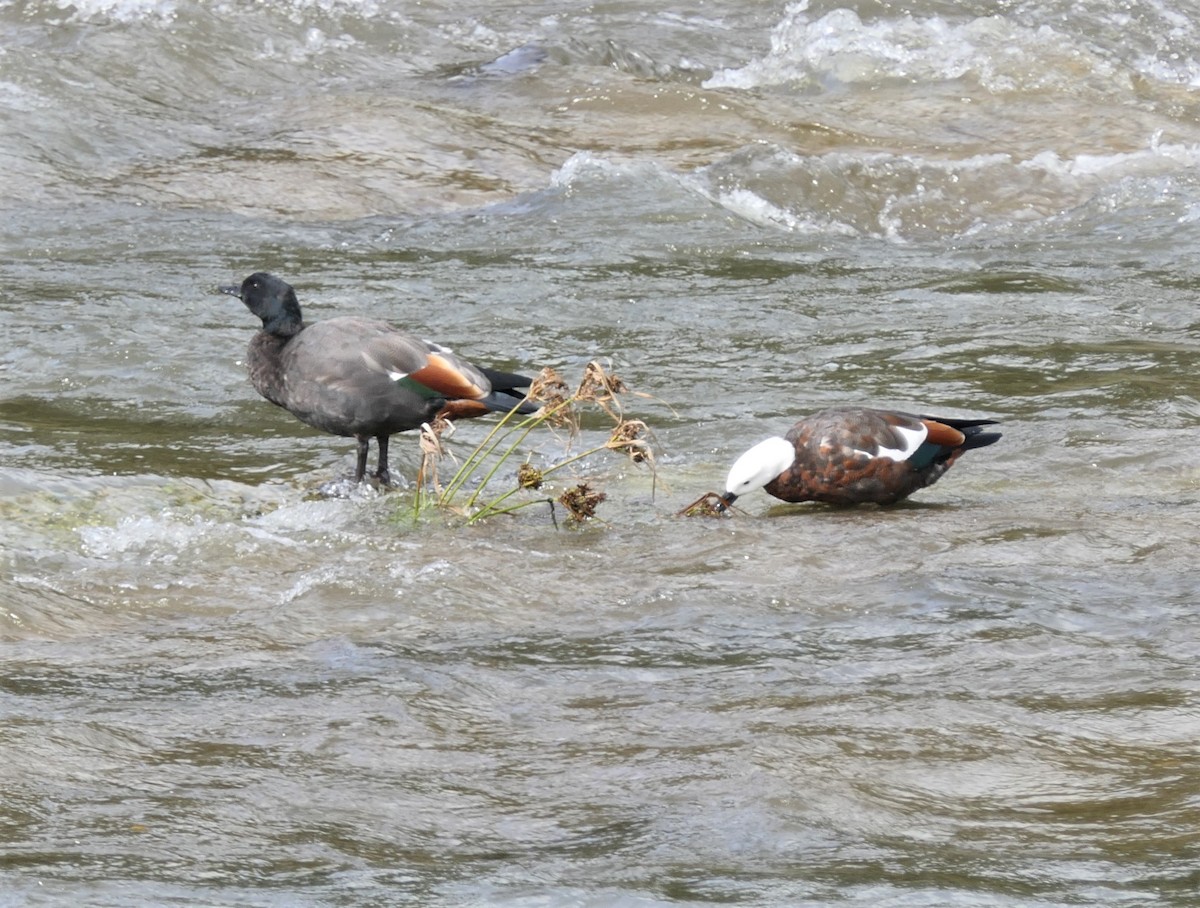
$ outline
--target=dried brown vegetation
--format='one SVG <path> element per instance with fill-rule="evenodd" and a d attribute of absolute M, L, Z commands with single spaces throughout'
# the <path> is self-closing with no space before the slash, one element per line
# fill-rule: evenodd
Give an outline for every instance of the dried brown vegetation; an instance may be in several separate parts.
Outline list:
<path fill-rule="evenodd" d="M 581 482 L 565 491 L 557 500 L 568 510 L 569 515 L 573 520 L 582 521 L 594 517 L 599 504 L 606 500 L 607 494 L 602 491 L 592 489 L 587 482 Z"/>
<path fill-rule="evenodd" d="M 556 497 L 529 497 L 528 492 L 543 490 L 556 472 L 569 468 L 576 473 L 583 461 L 608 451 L 623 454 L 633 463 L 656 471 L 653 433 L 642 419 L 626 418 L 623 397 L 633 394 L 624 381 L 596 361 L 589 362 L 574 392 L 557 371 L 546 368 L 532 381 L 529 398 L 542 404 L 537 413 L 522 418 L 511 411 L 499 421 L 444 485 L 439 482 L 438 465 L 447 453 L 442 441 L 449 434 L 446 425 L 423 426 L 420 438 L 422 461 L 418 474 L 417 513 L 421 511 L 422 494 L 429 489 L 436 505 L 465 516 L 468 522 L 538 504 L 563 505 L 572 521 L 579 522 L 595 517 L 596 509 L 608 496 L 590 480 L 581 480 Z M 566 432 L 562 459 L 546 467 L 534 467 L 528 457 L 515 469 L 515 484 L 499 495 L 486 501 L 481 498 L 493 479 L 538 427 Z M 606 442 L 574 454 L 570 448 L 581 435 L 581 414 L 591 407 L 614 422 Z M 470 479 L 474 488 L 468 492 L 465 486 Z"/>
<path fill-rule="evenodd" d="M 707 492 L 699 498 L 677 512 L 676 516 L 691 517 L 723 517 L 731 512 L 731 505 L 726 504 L 719 494 L 715 492 Z"/>

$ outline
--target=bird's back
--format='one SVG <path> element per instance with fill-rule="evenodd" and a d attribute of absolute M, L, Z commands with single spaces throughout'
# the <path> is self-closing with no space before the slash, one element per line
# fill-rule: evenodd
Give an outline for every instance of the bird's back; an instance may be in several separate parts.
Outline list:
<path fill-rule="evenodd" d="M 420 340 L 390 327 L 386 322 L 356 317 L 340 317 L 312 323 L 275 349 L 259 335 L 252 344 L 251 377 L 260 393 L 311 426 L 342 436 L 376 436 L 416 428 L 433 416 L 443 403 L 441 398 L 424 396 L 395 380 L 393 375 L 363 355 L 375 343 L 406 343 L 419 350 Z M 255 343 L 259 343 L 259 367 L 256 371 Z"/>
<path fill-rule="evenodd" d="M 952 433 L 959 439 L 948 446 L 930 439 L 925 417 L 900 412 L 865 408 L 835 408 L 817 413 L 797 423 L 786 436 L 796 449 L 795 464 L 765 488 L 771 494 L 788 501 L 814 500 L 840 504 L 896 502 L 940 479 L 966 445 L 958 431 Z M 981 441 L 984 445 L 1000 436 Z M 964 421 L 963 427 L 975 425 Z M 928 439 L 913 447 L 922 438 Z"/>

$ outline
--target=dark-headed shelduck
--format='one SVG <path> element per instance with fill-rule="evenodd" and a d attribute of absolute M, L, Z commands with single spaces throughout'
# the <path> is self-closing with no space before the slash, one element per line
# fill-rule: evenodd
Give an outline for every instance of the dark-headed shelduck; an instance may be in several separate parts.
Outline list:
<path fill-rule="evenodd" d="M 843 505 L 866 503 L 892 504 L 937 481 L 965 451 L 990 445 L 1002 436 L 997 432 L 985 432 L 982 427 L 995 424 L 995 420 L 967 420 L 938 418 L 870 408 L 835 408 L 822 411 L 797 422 L 784 437 L 772 437 L 752 447 L 736 460 L 729 472 L 720 507 L 732 504 L 738 497 L 760 487 L 773 496 L 787 502 L 815 501 Z"/>
<path fill-rule="evenodd" d="M 262 322 L 262 328 L 249 343 L 247 363 L 251 383 L 261 395 L 316 429 L 357 439 L 356 483 L 364 480 L 370 438 L 378 443 L 378 480 L 389 483 L 388 442 L 391 434 L 417 428 L 441 414 L 449 418 L 475 417 L 490 411 L 532 413 L 538 408 L 516 389 L 529 387 L 530 378 L 471 365 L 443 347 L 397 329 L 383 321 L 359 317 L 338 317 L 305 324 L 294 288 L 274 275 L 262 272 L 249 275 L 239 286 L 220 287 L 221 291 L 238 297 Z"/>

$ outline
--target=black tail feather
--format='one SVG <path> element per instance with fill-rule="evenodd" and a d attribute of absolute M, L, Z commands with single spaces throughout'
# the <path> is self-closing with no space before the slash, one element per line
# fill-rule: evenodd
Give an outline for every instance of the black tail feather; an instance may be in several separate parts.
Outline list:
<path fill-rule="evenodd" d="M 506 412 L 516 406 L 518 414 L 527 415 L 537 412 L 540 406 L 525 399 L 526 395 L 521 389 L 528 389 L 532 382 L 529 377 L 514 373 L 505 372 L 485 367 L 477 367 L 489 381 L 492 387 L 492 394 L 488 396 L 487 403 L 495 409 Z"/>
<path fill-rule="evenodd" d="M 956 429 L 962 432 L 966 438 L 958 450 L 968 450 L 985 447 L 999 441 L 1002 436 L 1000 432 L 984 432 L 983 427 L 999 424 L 999 420 L 987 419 L 959 419 L 930 416 L 922 416 L 921 418 L 938 422 Z"/>
<path fill-rule="evenodd" d="M 493 390 L 512 393 L 516 389 L 530 387 L 532 381 L 529 377 L 514 373 L 505 372 L 485 367 L 475 366 L 482 372 L 492 385 Z"/>
<path fill-rule="evenodd" d="M 963 432 L 966 438 L 960 449 L 967 450 L 985 447 L 1001 440 L 1002 434 L 998 432 L 983 432 L 976 426 L 972 432 L 972 426 Z"/>
<path fill-rule="evenodd" d="M 966 419 L 948 418 L 936 416 L 922 415 L 921 419 L 934 421 L 950 426 L 961 431 L 976 427 L 999 424 L 999 420 L 989 419 Z"/>

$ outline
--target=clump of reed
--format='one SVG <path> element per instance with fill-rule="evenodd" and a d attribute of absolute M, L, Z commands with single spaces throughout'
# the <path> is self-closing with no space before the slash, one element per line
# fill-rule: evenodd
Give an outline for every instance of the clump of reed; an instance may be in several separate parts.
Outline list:
<path fill-rule="evenodd" d="M 539 505 L 548 505 L 552 519 L 557 526 L 556 506 L 562 506 L 569 521 L 579 523 L 592 519 L 607 496 L 592 480 L 578 480 L 555 497 L 546 494 L 546 488 L 561 471 L 577 471 L 585 461 L 611 451 L 655 472 L 653 433 L 643 420 L 626 417 L 623 400 L 634 393 L 619 377 L 596 361 L 589 362 L 578 385 L 573 390 L 556 370 L 544 369 L 533 381 L 528 398 L 542 405 L 536 413 L 522 417 L 512 410 L 493 425 L 486 436 L 457 467 L 445 484 L 439 478 L 443 461 L 451 457 L 444 443 L 453 433 L 453 424 L 441 419 L 422 427 L 419 442 L 422 457 L 417 476 L 414 515 L 419 516 L 426 508 L 437 507 L 461 516 L 469 523 Z M 531 433 L 546 428 L 564 441 L 562 457 L 545 467 L 534 466 L 525 447 Z M 572 451 L 580 436 L 583 414 L 591 409 L 612 422 L 607 440 L 582 451 Z M 519 459 L 511 485 L 492 497 L 497 477 Z"/>
<path fill-rule="evenodd" d="M 725 502 L 717 492 L 707 492 L 677 512 L 676 516 L 689 517 L 709 517 L 714 518 L 727 516 L 733 507 Z"/>

